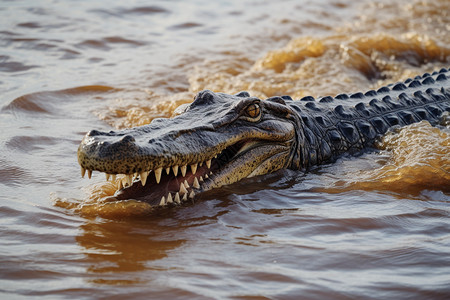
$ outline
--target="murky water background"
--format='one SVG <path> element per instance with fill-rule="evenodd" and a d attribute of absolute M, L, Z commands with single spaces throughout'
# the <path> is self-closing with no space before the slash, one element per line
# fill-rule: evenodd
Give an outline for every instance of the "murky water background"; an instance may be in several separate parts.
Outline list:
<path fill-rule="evenodd" d="M 289 170 L 239 183 L 202 195 L 194 203 L 155 212 L 138 202 L 103 203 L 101 197 L 114 192 L 114 188 L 95 172 L 92 181 L 81 180 L 75 151 L 84 133 L 93 128 L 105 130 L 146 124 L 156 117 L 167 116 L 181 103 L 190 102 L 197 91 L 204 89 L 233 93 L 244 90 L 261 97 L 287 94 L 297 98 L 309 94 L 316 96 L 366 90 L 450 65 L 450 4 L 447 0 L 421 1 L 256 1 L 50 1 L 0 1 L 0 298 L 17 299 L 35 295 L 49 298 L 104 299 L 142 298 L 149 299 L 211 299 L 447 299 L 450 294 L 450 130 L 448 126 L 432 127 L 424 121 L 386 136 L 379 149 L 357 157 L 343 157 L 334 164 L 319 167 L 306 174 Z"/>

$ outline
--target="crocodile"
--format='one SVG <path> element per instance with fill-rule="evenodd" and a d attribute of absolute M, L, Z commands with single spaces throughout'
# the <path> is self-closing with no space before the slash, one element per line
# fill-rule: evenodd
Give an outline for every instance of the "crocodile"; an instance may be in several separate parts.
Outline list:
<path fill-rule="evenodd" d="M 115 178 L 118 173 L 124 175 L 112 200 L 133 199 L 146 202 L 155 207 L 180 204 L 203 192 L 236 182 L 244 178 L 267 174 L 284 168 L 306 171 L 313 166 L 332 162 L 345 153 L 355 154 L 373 146 L 380 137 L 392 128 L 425 120 L 436 126 L 444 114 L 450 111 L 450 70 L 444 69 L 435 72 L 425 74 L 363 93 L 344 94 L 315 98 L 308 96 L 296 101 L 288 96 L 276 96 L 263 100 L 250 96 L 248 92 L 242 92 L 232 95 L 205 90 L 197 94 L 193 102 L 179 107 L 172 118 L 156 118 L 148 125 L 117 131 L 101 132 L 93 129 L 85 135 L 78 149 L 78 160 L 83 178 L 87 172 L 89 179 L 94 170 L 106 173 L 106 179 Z"/>

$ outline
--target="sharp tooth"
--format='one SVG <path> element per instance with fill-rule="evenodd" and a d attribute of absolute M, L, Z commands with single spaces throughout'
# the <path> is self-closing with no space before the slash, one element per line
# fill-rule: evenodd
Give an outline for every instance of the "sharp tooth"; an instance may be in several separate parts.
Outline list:
<path fill-rule="evenodd" d="M 210 171 L 209 175 L 210 175 L 214 174 Z"/>
<path fill-rule="evenodd" d="M 209 178 L 208 174 L 205 174 L 205 179 L 208 179 Z"/>
<path fill-rule="evenodd" d="M 158 205 L 163 206 L 166 204 L 165 197 L 163 196 L 160 201 L 160 204 Z"/>
<path fill-rule="evenodd" d="M 199 183 L 197 178 L 195 178 L 193 183 L 193 187 L 197 189 L 201 188 L 200 187 Z"/>
<path fill-rule="evenodd" d="M 145 186 L 148 174 L 148 172 L 144 172 L 146 171 L 142 172 L 141 171 L 140 176 L 142 186 Z"/>
<path fill-rule="evenodd" d="M 200 168 L 203 164 L 203 162 L 200 162 L 199 164 Z"/>
<path fill-rule="evenodd" d="M 174 201 L 178 204 L 180 204 L 181 203 L 179 193 L 177 192 L 175 196 Z"/>
<path fill-rule="evenodd" d="M 88 174 L 88 178 L 91 179 L 92 174 L 92 170 L 87 169 L 89 170 L 87 170 Z"/>
<path fill-rule="evenodd" d="M 207 161 L 206 160 L 206 164 L 209 170 L 210 167 L 211 169 L 211 159 Z"/>
<path fill-rule="evenodd" d="M 216 158 L 217 158 L 218 155 L 217 154 L 213 157 Z"/>
<path fill-rule="evenodd" d="M 110 174 L 105 173 L 106 179 L 106 181 L 109 181 L 110 177 Z"/>
<path fill-rule="evenodd" d="M 184 182 L 185 187 L 188 188 L 190 187 L 186 179 Z"/>
<path fill-rule="evenodd" d="M 175 166 L 173 166 L 172 169 L 175 176 L 177 176 L 178 172 L 178 170 L 179 166 L 177 165 Z"/>
<path fill-rule="evenodd" d="M 188 200 L 187 199 L 187 193 L 185 194 L 184 195 L 182 199 L 184 201 Z"/>
<path fill-rule="evenodd" d="M 189 196 L 190 199 L 193 199 L 195 195 L 194 191 L 191 191 L 190 195 Z"/>
<path fill-rule="evenodd" d="M 192 164 L 191 166 L 192 174 L 195 174 L 197 169 L 197 165 L 198 167 L 197 162 L 196 164 Z"/>
<path fill-rule="evenodd" d="M 122 180 L 119 180 L 117 185 L 118 189 L 119 190 L 123 188 L 123 185 Z"/>
<path fill-rule="evenodd" d="M 183 178 L 186 174 L 186 172 L 187 166 L 185 165 L 180 168 L 182 173 Z"/>
<path fill-rule="evenodd" d="M 112 181 L 116 181 L 116 174 L 112 174 L 111 176 L 112 178 L 111 179 Z"/>
<path fill-rule="evenodd" d="M 180 194 L 187 194 L 187 191 L 183 183 L 181 183 L 180 188 L 180 192 L 179 190 Z"/>
<path fill-rule="evenodd" d="M 133 179 L 133 175 L 126 175 L 126 181 L 129 186 L 131 186 Z"/>
<path fill-rule="evenodd" d="M 204 181 L 203 177 L 201 175 L 199 181 L 202 182 Z"/>
<path fill-rule="evenodd" d="M 166 203 L 173 203 L 173 199 L 172 198 L 171 193 L 168 193 L 167 199 Z"/>
<path fill-rule="evenodd" d="M 86 169 L 82 167 L 81 168 L 81 174 L 82 178 L 84 178 L 86 171 Z"/>
<path fill-rule="evenodd" d="M 161 177 L 162 169 L 161 167 L 156 170 L 154 170 L 156 181 L 159 184 Z"/>
<path fill-rule="evenodd" d="M 138 174 L 137 172 L 133 174 L 133 182 L 136 178 L 137 180 L 137 178 L 139 174 L 139 172 Z"/>
<path fill-rule="evenodd" d="M 165 170 L 168 176 L 170 173 L 170 167 L 167 167 Z"/>

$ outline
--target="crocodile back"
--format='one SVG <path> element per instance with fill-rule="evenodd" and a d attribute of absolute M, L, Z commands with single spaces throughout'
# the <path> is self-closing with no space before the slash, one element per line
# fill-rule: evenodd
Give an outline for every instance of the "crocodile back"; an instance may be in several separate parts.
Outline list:
<path fill-rule="evenodd" d="M 450 112 L 450 72 L 442 68 L 439 72 L 427 73 L 405 81 L 389 85 L 376 90 L 371 90 L 364 93 L 342 94 L 333 97 L 329 96 L 316 99 L 310 96 L 294 101 L 287 102 L 298 114 L 303 124 L 299 130 L 303 130 L 304 141 L 299 142 L 298 159 L 293 164 L 292 168 L 303 168 L 331 161 L 343 153 L 355 153 L 367 147 L 373 146 L 376 140 L 391 128 L 397 126 L 404 126 L 409 124 L 426 120 L 434 125 L 438 123 L 445 111 Z"/>

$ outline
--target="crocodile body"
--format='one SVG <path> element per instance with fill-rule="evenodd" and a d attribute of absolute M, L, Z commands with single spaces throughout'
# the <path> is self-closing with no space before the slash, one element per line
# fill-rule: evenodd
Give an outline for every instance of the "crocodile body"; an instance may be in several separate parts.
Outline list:
<path fill-rule="evenodd" d="M 432 74 L 424 74 L 408 80 L 363 93 L 343 94 L 315 99 L 309 96 L 294 102 L 289 96 L 272 97 L 262 101 L 244 92 L 234 95 L 201 91 L 192 103 L 179 109 L 179 115 L 169 119 L 154 119 L 151 124 L 121 131 L 101 132 L 94 130 L 86 134 L 78 150 L 78 160 L 82 169 L 82 176 L 87 171 L 90 178 L 93 170 L 107 173 L 107 177 L 125 173 L 125 187 L 120 186 L 113 199 L 135 199 L 145 201 L 153 205 L 164 205 L 183 202 L 201 192 L 238 181 L 243 178 L 266 174 L 285 168 L 305 170 L 315 165 L 331 162 L 344 153 L 355 153 L 371 146 L 393 126 L 402 126 L 425 120 L 436 126 L 445 111 L 450 112 L 450 72 L 444 69 Z"/>

